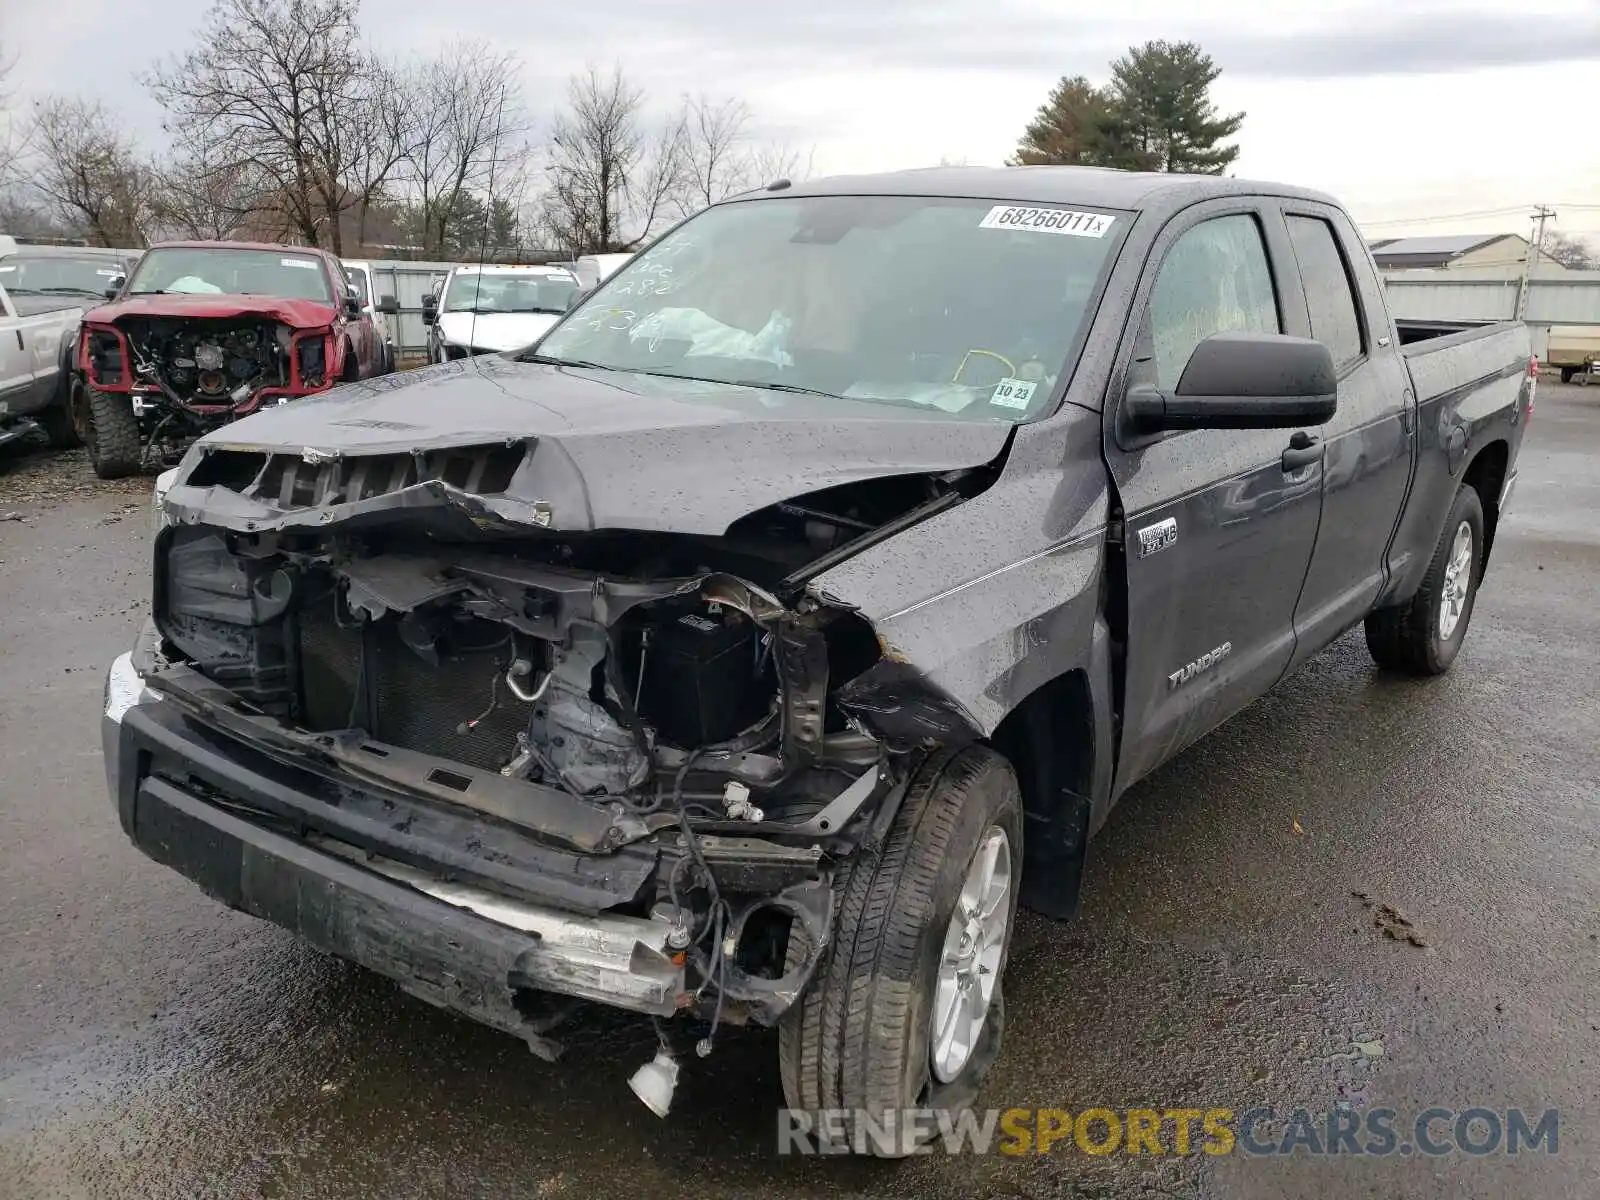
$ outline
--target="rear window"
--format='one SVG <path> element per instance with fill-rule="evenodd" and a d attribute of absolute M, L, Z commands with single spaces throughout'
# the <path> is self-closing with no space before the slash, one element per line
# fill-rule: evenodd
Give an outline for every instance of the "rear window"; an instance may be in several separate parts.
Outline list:
<path fill-rule="evenodd" d="M 1348 268 L 1337 244 L 1332 226 L 1324 219 L 1302 216 L 1288 216 L 1287 221 L 1301 273 L 1309 309 L 1313 337 L 1327 346 L 1338 368 L 1342 369 L 1359 359 L 1364 352 L 1358 309 Z"/>

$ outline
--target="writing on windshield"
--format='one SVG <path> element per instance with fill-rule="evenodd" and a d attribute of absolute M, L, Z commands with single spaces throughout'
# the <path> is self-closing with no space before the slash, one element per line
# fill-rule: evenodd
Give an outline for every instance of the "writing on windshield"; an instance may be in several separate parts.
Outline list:
<path fill-rule="evenodd" d="M 820 196 L 760 199 L 717 205 L 682 225 L 624 267 L 538 345 L 539 356 L 612 368 L 929 409 L 973 419 L 1017 421 L 1042 413 L 1070 361 L 1111 252 L 1131 218 L 1124 214 L 957 198 Z"/>

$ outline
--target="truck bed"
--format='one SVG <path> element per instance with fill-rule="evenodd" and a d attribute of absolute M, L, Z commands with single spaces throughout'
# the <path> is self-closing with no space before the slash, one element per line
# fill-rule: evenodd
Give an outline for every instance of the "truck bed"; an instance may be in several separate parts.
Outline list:
<path fill-rule="evenodd" d="M 1419 405 L 1450 392 L 1490 382 L 1498 377 L 1524 372 L 1532 352 L 1531 334 L 1522 322 L 1509 321 L 1490 325 L 1464 328 L 1441 335 L 1423 333 L 1429 327 L 1397 322 L 1404 357 L 1410 371 Z"/>

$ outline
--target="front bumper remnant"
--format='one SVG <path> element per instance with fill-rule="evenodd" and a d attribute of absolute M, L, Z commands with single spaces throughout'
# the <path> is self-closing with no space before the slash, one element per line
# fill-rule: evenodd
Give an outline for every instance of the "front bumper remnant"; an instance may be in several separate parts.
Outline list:
<path fill-rule="evenodd" d="M 328 838 L 301 839 L 257 819 L 253 800 L 281 793 L 282 783 L 241 762 L 222 801 L 212 787 L 155 772 L 152 764 L 172 755 L 174 730 L 185 724 L 157 711 L 172 706 L 147 686 L 129 655 L 122 655 L 108 673 L 103 720 L 108 787 L 126 833 L 146 855 L 188 877 L 221 902 L 284 927 L 313 945 L 384 975 L 415 996 L 535 1043 L 539 1037 L 528 1017 L 524 993 L 545 992 L 595 1001 L 645 1014 L 669 1016 L 687 1003 L 682 966 L 665 946 L 671 925 L 659 919 L 564 911 L 455 882 Z M 214 762 L 197 727 L 194 759 Z"/>

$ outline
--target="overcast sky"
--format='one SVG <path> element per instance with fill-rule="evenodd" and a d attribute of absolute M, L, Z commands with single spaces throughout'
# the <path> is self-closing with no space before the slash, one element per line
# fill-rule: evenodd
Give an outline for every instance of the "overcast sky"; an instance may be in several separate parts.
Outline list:
<path fill-rule="evenodd" d="M 1056 79 L 1078 72 L 1103 82 L 1109 60 L 1133 43 L 1156 37 L 1198 40 L 1225 71 L 1212 93 L 1221 108 L 1245 110 L 1238 174 L 1321 187 L 1341 197 L 1374 234 L 1527 230 L 1526 208 L 1539 201 L 1559 207 L 1558 229 L 1600 233 L 1600 0 L 1306 0 L 1268 17 L 1246 0 L 1130 0 L 1069 6 L 1058 0 L 811 0 L 804 4 L 768 4 L 755 0 L 541 0 L 365 0 L 363 23 L 377 47 L 399 56 L 424 55 L 448 39 L 481 37 L 519 53 L 526 64 L 524 89 L 536 119 L 547 122 L 570 73 L 616 62 L 663 107 L 685 91 L 743 97 L 764 131 L 814 153 L 815 174 L 933 165 L 941 159 L 999 165 Z M 82 91 L 112 101 L 146 142 L 160 142 L 160 114 L 134 78 L 154 60 L 183 46 L 210 0 L 155 0 L 148 8 L 121 0 L 0 0 L 0 41 L 19 58 L 18 83 L 25 93 Z"/>

